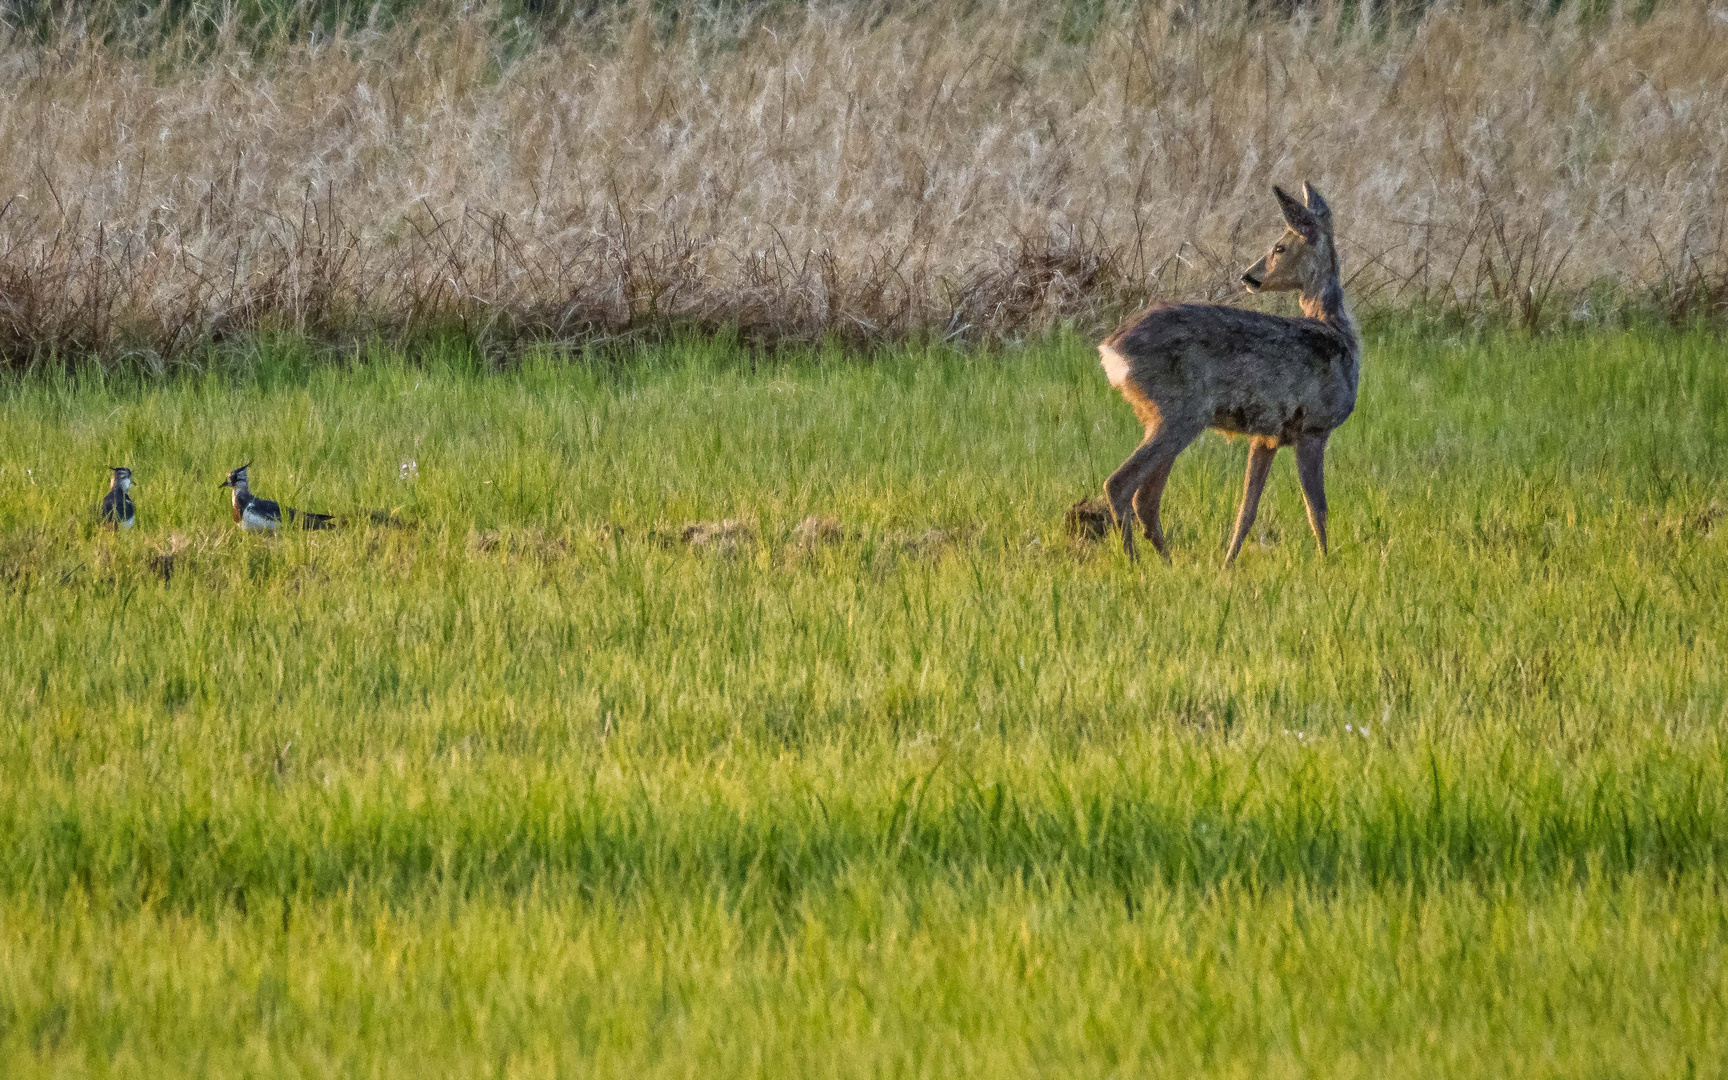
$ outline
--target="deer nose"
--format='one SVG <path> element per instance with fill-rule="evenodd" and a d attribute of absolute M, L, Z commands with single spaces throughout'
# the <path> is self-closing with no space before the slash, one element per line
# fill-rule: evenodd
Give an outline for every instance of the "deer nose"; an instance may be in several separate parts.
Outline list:
<path fill-rule="evenodd" d="M 1252 289 L 1257 288 L 1262 284 L 1262 281 L 1255 279 L 1251 273 L 1246 272 L 1241 275 L 1241 282 Z"/>

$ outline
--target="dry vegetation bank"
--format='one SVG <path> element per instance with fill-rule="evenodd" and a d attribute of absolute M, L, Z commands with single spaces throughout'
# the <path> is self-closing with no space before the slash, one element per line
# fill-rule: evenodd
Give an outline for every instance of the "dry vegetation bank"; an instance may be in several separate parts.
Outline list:
<path fill-rule="evenodd" d="M 1670 3 L 1642 21 L 1619 9 L 1527 19 L 1504 7 L 1438 5 L 1417 21 L 1353 20 L 1322 6 L 1285 18 L 1247 17 L 1226 5 L 1051 10 L 1027 0 L 883 13 L 825 4 L 757 19 L 615 17 L 549 31 L 492 9 L 454 16 L 442 5 L 388 26 L 299 35 L 259 49 L 234 21 L 139 48 L 77 31 L 11 32 L 0 51 L 0 346 L 14 364 L 49 350 L 170 366 L 233 334 L 281 328 L 328 340 L 457 328 L 481 340 L 605 338 L 679 325 L 735 325 L 760 338 L 1020 335 L 1065 319 L 1100 328 L 1146 298 L 1235 296 L 1235 277 L 1276 227 L 1268 184 L 1314 179 L 1337 211 L 1354 302 L 1366 311 L 1405 306 L 1530 325 L 1640 310 L 1679 320 L 1724 315 L 1728 291 L 1728 6 Z"/>

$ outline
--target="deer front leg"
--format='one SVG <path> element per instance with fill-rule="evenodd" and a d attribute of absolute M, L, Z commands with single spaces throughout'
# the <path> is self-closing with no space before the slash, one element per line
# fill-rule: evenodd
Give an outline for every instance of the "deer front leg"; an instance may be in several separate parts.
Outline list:
<path fill-rule="evenodd" d="M 1251 440 L 1246 470 L 1244 491 L 1233 535 L 1224 561 L 1227 566 L 1236 558 L 1248 532 L 1256 519 L 1258 506 L 1269 471 L 1275 457 L 1277 446 L 1275 442 L 1256 437 Z"/>
<path fill-rule="evenodd" d="M 1296 463 L 1309 521 L 1323 556 L 1327 554 L 1327 502 L 1324 487 L 1324 457 L 1327 435 L 1298 442 L 1295 448 Z"/>

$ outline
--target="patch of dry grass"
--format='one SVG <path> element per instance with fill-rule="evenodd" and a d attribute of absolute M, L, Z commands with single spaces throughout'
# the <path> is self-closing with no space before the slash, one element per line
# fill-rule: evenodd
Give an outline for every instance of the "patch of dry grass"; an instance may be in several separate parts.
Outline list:
<path fill-rule="evenodd" d="M 144 49 L 95 41 L 71 22 L 49 35 L 14 33 L 0 53 L 0 346 L 16 361 L 50 348 L 171 365 L 209 342 L 264 328 L 333 340 L 454 328 L 477 341 L 603 340 L 681 325 L 734 325 L 755 340 L 1017 335 L 1065 320 L 1100 329 L 1146 298 L 1236 296 L 1235 278 L 1277 226 L 1268 184 L 1312 178 L 1336 209 L 1353 301 L 1363 310 L 1414 305 L 1532 326 L 1635 304 L 1674 319 L 1721 315 L 1728 303 L 1728 9 L 1720 4 L 1666 4 L 1641 23 L 1625 4 L 1590 16 L 1520 17 L 1516 5 L 1439 4 L 1418 19 L 1354 19 L 1334 4 L 1257 18 L 1230 4 L 1048 7 L 1021 0 L 967 6 L 944 1 L 901 12 L 826 4 L 733 17 L 631 13 L 542 27 L 489 8 L 453 13 L 440 4 L 390 25 L 252 42 L 234 18 Z"/>

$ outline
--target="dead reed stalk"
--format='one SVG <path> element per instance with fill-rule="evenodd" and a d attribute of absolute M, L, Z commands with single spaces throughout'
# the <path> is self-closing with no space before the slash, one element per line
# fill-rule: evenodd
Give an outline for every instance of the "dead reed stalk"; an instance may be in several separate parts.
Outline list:
<path fill-rule="evenodd" d="M 1352 296 L 1363 311 L 1410 306 L 1532 326 L 1639 305 L 1670 319 L 1723 316 L 1728 298 L 1728 10 L 1720 4 L 1664 4 L 1642 22 L 1623 9 L 1527 17 L 1514 5 L 1437 4 L 1418 17 L 1368 18 L 1336 4 L 1258 15 L 1251 4 L 1108 6 L 1082 26 L 1074 8 L 1004 0 L 871 10 L 826 5 L 656 18 L 641 8 L 544 31 L 493 9 L 412 14 L 388 27 L 345 26 L 254 43 L 231 14 L 144 47 L 65 19 L 50 33 L 14 30 L 0 46 L 0 349 L 11 362 L 93 354 L 165 369 L 232 335 L 278 329 L 329 341 L 456 330 L 477 341 L 590 340 L 684 326 L 733 326 L 754 341 L 1016 336 L 1065 322 L 1097 330 L 1148 298 L 1237 296 L 1235 276 L 1273 225 L 1269 183 L 1314 179 L 1350 230 L 1339 238 Z"/>

